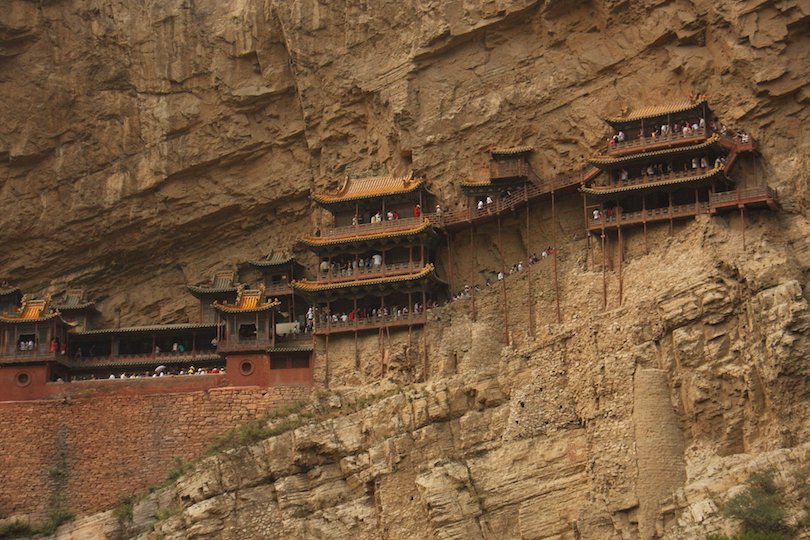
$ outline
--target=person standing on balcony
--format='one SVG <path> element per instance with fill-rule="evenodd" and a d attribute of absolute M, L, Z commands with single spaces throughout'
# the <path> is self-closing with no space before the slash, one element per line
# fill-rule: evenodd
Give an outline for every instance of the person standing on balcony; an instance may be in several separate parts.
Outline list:
<path fill-rule="evenodd" d="M 418 204 L 416 204 L 413 209 L 413 217 L 418 218 L 421 216 L 421 206 Z"/>
<path fill-rule="evenodd" d="M 477 206 L 477 210 L 483 210 L 485 205 L 484 200 L 482 199 L 478 201 Z"/>
<path fill-rule="evenodd" d="M 375 270 L 379 270 L 381 268 L 382 264 L 382 258 L 381 254 L 377 253 L 372 256 L 372 258 L 373 266 Z"/>

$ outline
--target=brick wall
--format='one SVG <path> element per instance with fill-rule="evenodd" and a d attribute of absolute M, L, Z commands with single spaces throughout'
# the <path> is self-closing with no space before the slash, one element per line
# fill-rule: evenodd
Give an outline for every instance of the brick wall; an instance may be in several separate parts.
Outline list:
<path fill-rule="evenodd" d="M 60 495 L 67 508 L 76 513 L 86 513 L 115 507 L 122 496 L 142 491 L 150 485 L 160 483 L 175 465 L 175 457 L 190 459 L 200 454 L 216 436 L 282 403 L 306 397 L 312 388 L 307 385 L 265 388 L 242 388 L 226 387 L 180 393 L 149 394 L 138 391 L 50 401 L 0 402 L 0 516 L 44 513 L 54 495 Z M 53 474 L 53 468 L 65 462 L 65 475 Z M 150 380 L 136 380 L 126 385 L 155 384 Z M 196 377 L 178 378 L 178 385 Z M 164 392 L 170 391 L 163 380 L 161 386 Z"/>

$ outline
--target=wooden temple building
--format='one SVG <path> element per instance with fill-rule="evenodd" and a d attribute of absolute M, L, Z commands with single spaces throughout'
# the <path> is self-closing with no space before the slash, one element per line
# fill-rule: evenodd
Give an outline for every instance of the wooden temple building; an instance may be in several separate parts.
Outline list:
<path fill-rule="evenodd" d="M 316 335 L 424 325 L 426 305 L 444 293 L 445 285 L 438 277 L 433 263 L 438 235 L 436 228 L 421 210 L 433 203 L 432 196 L 426 189 L 424 181 L 409 175 L 404 177 L 386 176 L 347 179 L 335 193 L 313 193 L 313 200 L 332 215 L 332 226 L 320 228 L 319 234 L 303 238 L 301 243 L 317 255 L 320 261 L 314 279 L 302 279 L 291 282 L 293 290 L 308 300 L 313 306 L 310 316 Z"/>
<path fill-rule="evenodd" d="M 740 154 L 756 152 L 756 142 L 748 135 L 729 136 L 716 131 L 711 109 L 705 100 L 695 102 L 685 102 L 664 107 L 652 107 L 633 112 L 623 118 L 605 118 L 614 131 L 605 152 L 588 160 L 601 174 L 584 183 L 581 190 L 585 197 L 585 212 L 586 226 L 589 231 L 619 230 L 628 226 L 643 226 L 645 230 L 649 223 L 674 221 L 728 209 L 763 207 L 776 207 L 775 193 L 767 187 L 738 188 L 730 174 Z"/>
<path fill-rule="evenodd" d="M 261 284 L 251 288 L 239 283 L 233 270 L 216 272 L 208 282 L 187 287 L 199 303 L 199 321 L 120 328 L 94 328 L 99 311 L 80 289 L 69 289 L 60 301 L 26 296 L 6 282 L 0 283 L 0 399 L 38 399 L 59 393 L 55 385 L 74 380 L 125 378 L 126 373 L 147 376 L 189 373 L 217 373 L 210 385 L 257 386 L 312 385 L 317 337 L 325 336 L 326 353 L 323 367 L 328 385 L 328 345 L 331 334 L 356 337 L 364 331 L 386 332 L 425 326 L 427 308 L 448 297 L 448 286 L 437 271 L 438 249 L 446 249 L 451 275 L 455 232 L 469 230 L 470 251 L 475 251 L 475 226 L 491 220 L 496 223 L 502 273 L 506 268 L 501 243 L 502 219 L 511 215 L 512 225 L 525 222 L 527 244 L 530 237 L 532 202 L 549 197 L 551 217 L 555 222 L 555 197 L 582 192 L 585 231 L 602 235 L 602 254 L 612 234 L 619 242 L 619 295 L 622 299 L 622 229 L 643 226 L 646 241 L 648 224 L 673 222 L 737 208 L 743 221 L 746 208 L 777 208 L 776 192 L 765 186 L 743 186 L 730 175 L 741 156 L 757 153 L 756 141 L 746 133 L 727 134 L 717 129 L 713 114 L 705 99 L 633 111 L 621 117 L 604 119 L 612 131 L 607 147 L 584 168 L 548 178 L 535 174 L 530 164 L 531 146 L 491 149 L 486 179 L 461 182 L 468 207 L 442 213 L 421 177 L 388 175 L 345 179 L 335 191 L 312 194 L 312 200 L 320 207 L 317 233 L 303 237 L 299 243 L 317 256 L 316 267 L 307 269 L 290 255 L 275 254 L 247 263 L 261 274 Z M 558 323 L 561 319 L 556 238 L 553 227 L 550 240 Z M 506 280 L 501 280 L 505 343 L 510 341 Z M 530 278 L 527 305 L 533 306 Z M 529 333 L 533 332 L 534 319 L 530 308 Z M 607 284 L 602 287 L 607 307 Z M 607 258 L 603 257 L 603 281 Z"/>

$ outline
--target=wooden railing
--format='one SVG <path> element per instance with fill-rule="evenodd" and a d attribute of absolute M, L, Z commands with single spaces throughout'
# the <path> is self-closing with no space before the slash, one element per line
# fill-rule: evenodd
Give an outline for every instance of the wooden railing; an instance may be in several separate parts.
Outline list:
<path fill-rule="evenodd" d="M 265 288 L 264 293 L 267 297 L 277 295 L 281 296 L 290 294 L 292 293 L 292 289 L 288 283 L 284 283 L 282 284 L 271 284 Z"/>
<path fill-rule="evenodd" d="M 691 142 L 695 142 L 703 140 L 708 136 L 708 132 L 706 128 L 701 128 L 686 135 L 681 132 L 677 133 L 669 133 L 655 138 L 642 136 L 637 138 L 614 144 L 607 143 L 607 154 L 623 153 L 632 150 L 635 152 L 642 152 L 651 150 L 658 146 L 666 146 L 676 144 Z"/>
<path fill-rule="evenodd" d="M 601 215 L 597 220 L 591 215 L 587 215 L 587 229 L 594 230 L 650 222 L 664 221 L 707 214 L 718 209 L 730 208 L 763 203 L 773 206 L 778 200 L 776 191 L 768 186 L 758 187 L 710 194 L 709 201 L 685 204 L 633 212 L 624 212 L 618 209 L 615 215 L 609 216 Z"/>
<path fill-rule="evenodd" d="M 321 238 L 346 237 L 351 237 L 369 235 L 381 232 L 397 231 L 403 229 L 411 229 L 417 227 L 424 221 L 425 217 L 406 217 L 394 220 L 386 220 L 375 223 L 365 223 L 353 225 L 334 227 L 327 228 L 321 232 Z"/>
<path fill-rule="evenodd" d="M 529 174 L 529 166 L 523 157 L 519 159 L 496 160 L 490 161 L 490 179 L 514 178 L 527 177 Z"/>
<path fill-rule="evenodd" d="M 92 367 L 120 362 L 122 364 L 145 364 L 182 363 L 213 359 L 218 356 L 215 349 L 199 350 L 182 352 L 164 352 L 153 354 L 146 353 L 142 354 L 121 354 L 87 357 L 74 358 L 63 361 L 73 368 Z"/>
<path fill-rule="evenodd" d="M 0 364 L 6 364 L 33 361 L 56 360 L 61 356 L 59 352 L 51 352 L 48 345 L 44 345 L 35 346 L 34 350 L 27 350 L 23 351 L 16 348 L 10 348 L 0 355 Z"/>
<path fill-rule="evenodd" d="M 504 197 L 497 197 L 490 205 L 485 205 L 482 209 L 470 208 L 436 214 L 425 215 L 435 227 L 451 227 L 463 223 L 471 223 L 485 220 L 511 210 L 527 202 L 541 197 L 550 193 L 580 185 L 585 177 L 594 170 L 590 166 L 581 169 L 559 175 L 552 178 L 542 178 L 530 175 L 532 181 L 526 183 L 524 187 L 513 188 L 510 194 Z"/>
<path fill-rule="evenodd" d="M 360 318 L 348 321 L 328 322 L 317 323 L 314 330 L 315 335 L 324 335 L 332 333 L 355 331 L 422 324 L 426 323 L 426 315 L 423 311 L 422 313 L 413 313 L 398 316 L 394 315 L 373 317 Z"/>
<path fill-rule="evenodd" d="M 761 202 L 768 203 L 776 203 L 778 199 L 777 191 L 767 186 L 763 186 L 753 188 L 741 189 L 733 191 L 721 192 L 711 194 L 709 204 L 712 209 L 723 208 L 731 206 L 737 206 Z"/>
<path fill-rule="evenodd" d="M 268 349 L 273 346 L 272 340 L 262 336 L 262 337 L 250 339 L 248 338 L 238 338 L 231 337 L 221 340 L 218 344 L 217 350 L 220 352 L 228 352 L 252 350 Z"/>
<path fill-rule="evenodd" d="M 388 264 L 361 268 L 350 268 L 336 273 L 331 271 L 325 274 L 321 273 L 318 275 L 317 282 L 324 283 L 338 283 L 378 277 L 384 277 L 396 275 L 401 275 L 420 271 L 424 268 L 424 264 L 419 261 L 412 261 L 412 262 Z"/>

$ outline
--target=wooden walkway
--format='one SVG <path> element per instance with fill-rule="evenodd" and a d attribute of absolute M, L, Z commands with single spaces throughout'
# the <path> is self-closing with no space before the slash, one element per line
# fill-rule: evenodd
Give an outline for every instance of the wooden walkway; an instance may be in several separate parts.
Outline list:
<path fill-rule="evenodd" d="M 423 325 L 426 323 L 426 313 L 419 313 L 406 316 L 395 316 L 373 317 L 351 321 L 341 322 L 316 323 L 314 330 L 315 335 L 328 335 L 339 333 L 353 332 L 389 328 L 403 327 Z"/>
<path fill-rule="evenodd" d="M 751 189 L 717 193 L 711 193 L 709 202 L 700 202 L 626 213 L 620 212 L 616 215 L 608 217 L 603 216 L 595 220 L 591 214 L 587 216 L 587 227 L 589 231 L 613 230 L 622 227 L 688 218 L 703 214 L 712 214 L 729 209 L 767 207 L 775 210 L 778 203 L 777 192 L 769 187 L 750 188 Z"/>
<path fill-rule="evenodd" d="M 509 212 L 529 202 L 543 198 L 554 192 L 564 193 L 577 190 L 586 181 L 590 180 L 600 173 L 599 169 L 586 167 L 575 171 L 559 175 L 550 179 L 540 178 L 530 171 L 529 180 L 522 189 L 517 189 L 508 196 L 496 198 L 493 202 L 481 209 L 471 208 L 437 214 L 429 214 L 425 216 L 436 227 L 451 230 L 491 220 L 504 213 Z"/>

